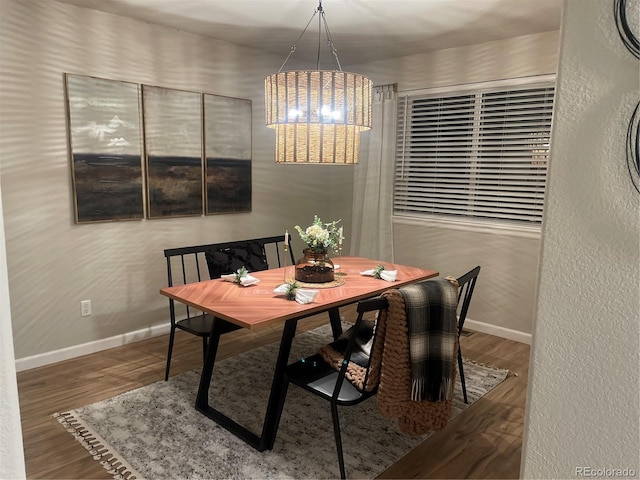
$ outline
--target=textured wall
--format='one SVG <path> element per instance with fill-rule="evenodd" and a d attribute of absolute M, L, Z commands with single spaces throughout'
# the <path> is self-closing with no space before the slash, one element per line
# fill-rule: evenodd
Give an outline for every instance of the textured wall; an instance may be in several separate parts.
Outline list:
<path fill-rule="evenodd" d="M 543 238 L 538 301 L 529 389 L 522 474 L 524 478 L 574 478 L 580 476 L 575 468 L 616 469 L 632 468 L 640 476 L 639 388 L 640 286 L 640 197 L 633 187 L 625 164 L 625 135 L 631 113 L 640 96 L 639 74 L 640 64 L 622 45 L 614 24 L 612 2 L 597 0 L 568 0 L 565 5 L 558 85 L 558 99 L 554 121 L 551 170 Z"/>
<path fill-rule="evenodd" d="M 397 263 L 409 263 L 437 269 L 444 274 L 460 275 L 479 264 L 482 268 L 468 318 L 480 322 L 518 332 L 514 338 L 525 338 L 532 332 L 536 291 L 538 258 L 540 246 L 539 236 L 525 236 L 493 230 L 490 234 L 476 229 L 461 230 L 457 225 L 453 230 L 440 224 L 397 221 L 394 226 L 394 252 Z M 556 73 L 557 68 L 559 32 L 555 31 L 464 47 L 447 49 L 363 65 L 358 70 L 369 74 L 380 84 L 398 82 L 401 91 Z"/>
<path fill-rule="evenodd" d="M 2 202 L 0 202 L 0 405 L 3 405 L 0 409 L 0 479 L 14 479 L 25 478 L 24 458 L 16 376 L 10 309 L 8 279 L 6 261 L 4 226 L 2 214 Z"/>
<path fill-rule="evenodd" d="M 441 226 L 417 224 L 396 224 L 394 228 L 394 249 L 396 253 L 395 261 L 401 264 L 406 263 L 436 269 L 443 275 L 458 277 L 477 265 L 482 266 L 468 316 L 469 319 L 526 334 L 531 334 L 535 301 L 535 283 L 538 266 L 540 239 L 529 236 L 517 236 L 496 232 L 483 232 L 446 228 Z M 507 332 L 513 339 L 524 341 L 523 335 Z"/>
<path fill-rule="evenodd" d="M 350 167 L 274 165 L 274 132 L 264 126 L 263 77 L 278 68 L 287 52 L 280 57 L 133 20 L 47 0 L 3 0 L 0 21 L 0 148 L 2 189 L 11 308 L 16 358 L 22 358 L 110 337 L 168 322 L 168 302 L 157 291 L 167 283 L 163 252 L 165 248 L 283 233 L 297 224 L 310 223 L 315 212 L 326 218 L 343 218 L 350 225 L 352 171 Z M 245 214 L 75 225 L 73 221 L 72 196 L 66 133 L 63 72 L 253 99 L 253 213 Z M 84 299 L 92 299 L 93 316 L 80 317 L 80 301 Z"/>

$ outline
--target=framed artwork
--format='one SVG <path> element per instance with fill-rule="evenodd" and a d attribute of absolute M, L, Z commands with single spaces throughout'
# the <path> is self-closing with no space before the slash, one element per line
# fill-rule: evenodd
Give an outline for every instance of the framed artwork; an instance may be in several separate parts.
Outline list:
<path fill-rule="evenodd" d="M 143 198 L 139 95 L 139 85 L 131 83 L 70 74 L 64 74 L 67 99 L 67 112 L 75 217 L 75 223 L 81 223 L 120 220 L 138 220 L 144 217 Z"/>
<path fill-rule="evenodd" d="M 251 211 L 252 188 L 251 165 L 252 153 L 251 149 L 252 105 L 251 100 L 204 94 L 205 151 L 206 193 L 206 214 L 219 214 Z"/>
<path fill-rule="evenodd" d="M 203 211 L 202 119 L 202 94 L 198 93 L 143 85 L 143 110 L 146 159 L 147 212 L 148 218 L 158 218 L 202 215 Z"/>

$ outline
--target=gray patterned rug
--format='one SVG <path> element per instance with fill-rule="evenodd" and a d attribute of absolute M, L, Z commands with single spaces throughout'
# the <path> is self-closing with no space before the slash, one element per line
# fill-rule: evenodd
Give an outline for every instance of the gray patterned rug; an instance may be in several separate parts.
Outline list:
<path fill-rule="evenodd" d="M 290 387 L 273 451 L 258 452 L 194 409 L 200 369 L 170 378 L 168 382 L 160 381 L 75 410 L 54 415 L 115 478 L 156 480 L 165 479 L 238 479 L 337 478 L 339 474 L 329 403 L 294 387 Z M 340 408 L 343 445 L 347 476 L 351 478 L 372 478 L 394 463 L 429 436 L 409 437 L 400 432 L 393 420 L 385 419 L 377 414 L 375 397 L 356 406 Z M 271 344 L 216 363 L 211 389 L 212 404 L 256 433 L 261 431 L 278 344 Z M 464 369 L 470 405 L 504 380 L 509 372 L 465 361 Z M 314 353 L 317 347 L 330 341 L 330 328 L 326 326 L 295 337 L 290 360 Z M 454 399 L 453 416 L 457 415 L 468 406 L 463 403 L 458 379 Z"/>

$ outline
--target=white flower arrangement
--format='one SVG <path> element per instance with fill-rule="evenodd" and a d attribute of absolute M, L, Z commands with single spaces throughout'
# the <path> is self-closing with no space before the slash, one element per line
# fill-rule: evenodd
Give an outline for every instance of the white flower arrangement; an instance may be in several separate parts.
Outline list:
<path fill-rule="evenodd" d="M 301 238 L 307 245 L 311 249 L 317 253 L 327 252 L 327 250 L 331 249 L 337 252 L 340 241 L 340 229 L 336 226 L 341 220 L 334 221 L 329 223 L 323 223 L 319 217 L 315 214 L 313 224 L 308 227 L 304 230 L 299 226 L 294 226 Z"/>

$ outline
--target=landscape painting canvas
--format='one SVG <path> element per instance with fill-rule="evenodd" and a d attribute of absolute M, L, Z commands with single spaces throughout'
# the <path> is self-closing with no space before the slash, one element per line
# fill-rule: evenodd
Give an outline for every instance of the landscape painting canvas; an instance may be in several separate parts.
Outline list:
<path fill-rule="evenodd" d="M 148 218 L 156 218 L 202 215 L 203 211 L 202 121 L 202 102 L 200 93 L 143 85 L 143 107 L 147 170 L 147 192 Z"/>
<path fill-rule="evenodd" d="M 252 105 L 251 100 L 204 94 L 205 142 L 206 168 L 206 214 L 218 214 L 251 211 L 252 186 L 251 169 L 251 121 Z"/>
<path fill-rule="evenodd" d="M 76 223 L 141 219 L 144 215 L 143 201 L 141 145 L 138 85 L 130 83 L 69 74 L 65 74 L 73 191 Z"/>

